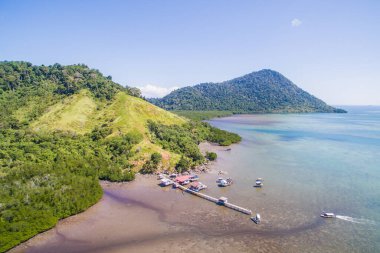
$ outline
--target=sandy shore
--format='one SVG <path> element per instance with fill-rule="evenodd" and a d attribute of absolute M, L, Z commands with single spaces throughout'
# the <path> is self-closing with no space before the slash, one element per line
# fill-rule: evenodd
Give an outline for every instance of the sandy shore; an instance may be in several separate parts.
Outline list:
<path fill-rule="evenodd" d="M 194 251 L 201 252 L 284 252 L 280 245 L 287 244 L 287 239 L 281 237 L 289 234 L 288 230 L 274 232 L 264 226 L 259 227 L 250 222 L 249 216 L 225 208 L 174 189 L 158 187 L 156 178 L 152 176 L 138 176 L 135 182 L 127 183 L 102 183 L 104 195 L 101 201 L 83 213 L 71 217 L 60 221 L 56 227 L 35 237 L 10 251 L 14 253 L 29 252 L 144 252 L 190 252 Z M 293 231 L 289 236 L 296 235 L 298 231 Z M 203 174 L 210 176 L 214 174 Z"/>
<path fill-rule="evenodd" d="M 60 221 L 56 227 L 35 237 L 10 251 L 14 253 L 25 252 L 151 252 L 166 252 L 173 251 L 188 252 L 196 249 L 200 252 L 209 252 L 216 248 L 214 243 L 218 244 L 217 248 L 225 250 L 238 247 L 233 238 L 213 241 L 231 230 L 225 224 L 233 222 L 233 217 L 240 214 L 231 213 L 231 218 L 220 222 L 220 216 L 229 211 L 217 206 L 187 194 L 183 194 L 177 190 L 158 187 L 156 178 L 151 176 L 138 176 L 135 182 L 129 183 L 101 183 L 105 193 L 101 201 L 85 212 Z M 203 212 L 209 208 L 207 215 Z"/>

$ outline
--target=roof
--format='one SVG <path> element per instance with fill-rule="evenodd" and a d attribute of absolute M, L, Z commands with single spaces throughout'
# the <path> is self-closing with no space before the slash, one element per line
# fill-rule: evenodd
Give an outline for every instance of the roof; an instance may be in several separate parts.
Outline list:
<path fill-rule="evenodd" d="M 187 176 L 181 176 L 176 178 L 175 181 L 181 183 L 179 182 L 183 182 L 190 179 L 190 176 L 186 175 Z"/>

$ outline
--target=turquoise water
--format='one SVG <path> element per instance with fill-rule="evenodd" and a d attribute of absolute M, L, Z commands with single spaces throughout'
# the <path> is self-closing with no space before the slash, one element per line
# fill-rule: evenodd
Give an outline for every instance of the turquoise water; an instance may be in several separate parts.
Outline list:
<path fill-rule="evenodd" d="M 350 249 L 354 252 L 380 252 L 380 107 L 347 107 L 348 114 L 281 114 L 241 115 L 211 120 L 212 125 L 242 135 L 243 143 L 233 146 L 232 151 L 219 151 L 218 169 L 226 170 L 237 183 L 223 194 L 230 197 L 260 213 L 267 221 L 266 226 L 274 231 L 284 225 L 290 230 L 310 221 L 320 224 L 307 240 L 305 247 L 306 252 L 338 252 Z M 338 219 L 320 221 L 319 215 L 322 210 L 337 213 Z M 258 176 L 265 179 L 263 189 L 255 189 L 251 187 Z"/>

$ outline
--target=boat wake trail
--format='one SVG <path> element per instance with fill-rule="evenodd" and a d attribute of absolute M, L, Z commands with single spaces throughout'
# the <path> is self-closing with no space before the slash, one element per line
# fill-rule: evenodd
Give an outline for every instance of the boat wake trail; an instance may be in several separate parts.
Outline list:
<path fill-rule="evenodd" d="M 361 218 L 354 218 L 349 216 L 337 215 L 336 214 L 336 218 L 347 221 L 354 223 L 363 224 L 374 225 L 377 223 L 375 222 L 367 219 Z"/>

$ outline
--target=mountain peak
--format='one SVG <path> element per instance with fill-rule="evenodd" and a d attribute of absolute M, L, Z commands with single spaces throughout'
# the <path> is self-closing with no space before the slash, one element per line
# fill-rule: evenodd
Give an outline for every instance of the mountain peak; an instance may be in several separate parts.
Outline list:
<path fill-rule="evenodd" d="M 270 69 L 263 69 L 230 80 L 219 83 L 204 83 L 189 87 L 178 89 L 161 99 L 150 100 L 151 102 L 165 109 L 172 110 L 221 110 L 230 111 L 238 113 L 278 113 L 323 112 L 344 112 L 332 107 L 298 87 L 292 82 L 280 73 Z"/>

